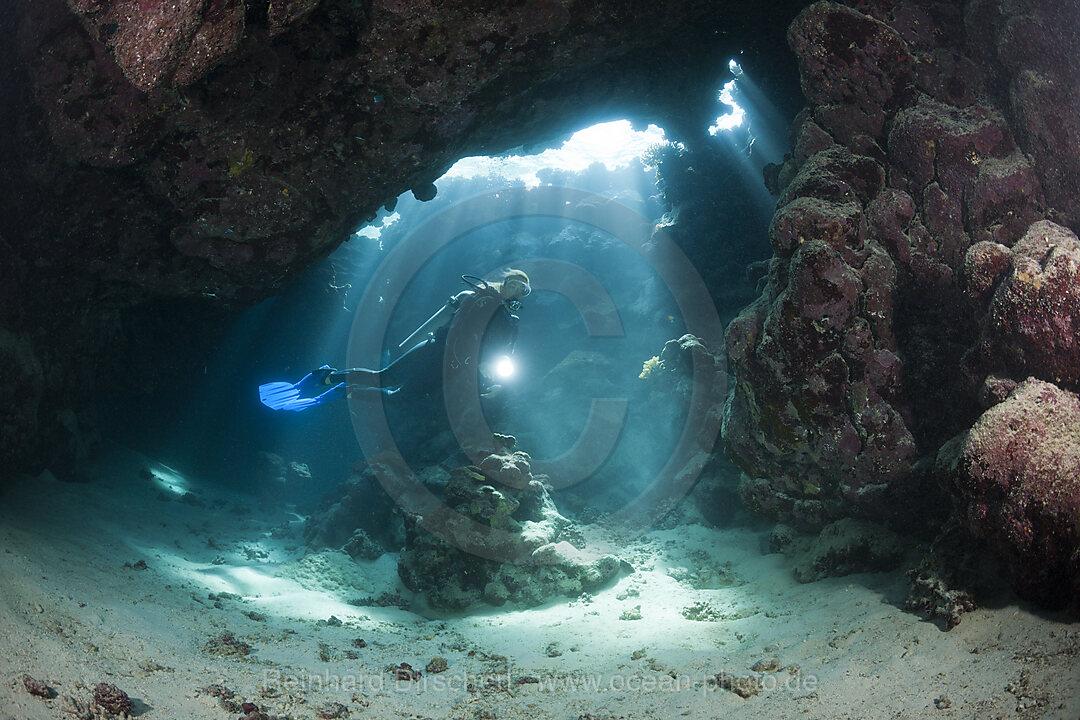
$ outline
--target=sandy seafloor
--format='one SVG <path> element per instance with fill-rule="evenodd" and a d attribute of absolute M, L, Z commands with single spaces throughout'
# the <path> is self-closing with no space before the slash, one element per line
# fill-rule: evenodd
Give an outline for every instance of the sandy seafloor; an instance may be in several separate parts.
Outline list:
<path fill-rule="evenodd" d="M 92 469 L 90 483 L 61 483 L 48 474 L 13 484 L 0 495 L 0 720 L 67 718 L 65 695 L 85 702 L 98 682 L 114 683 L 134 699 L 137 718 L 240 718 L 205 689 L 218 683 L 277 717 L 312 718 L 336 714 L 356 718 L 1052 718 L 1080 719 L 1080 624 L 1030 608 L 1007 597 L 995 606 L 970 612 L 951 633 L 900 609 L 907 588 L 902 573 L 857 575 L 800 585 L 792 579 L 788 558 L 762 552 L 766 536 L 759 530 L 683 526 L 627 540 L 586 528 L 593 546 L 624 556 L 637 570 L 590 598 L 563 600 L 541 608 L 488 610 L 461 617 L 434 619 L 393 607 L 360 607 L 347 601 L 399 591 L 395 554 L 358 564 L 339 552 L 311 555 L 300 539 L 301 518 L 283 511 L 261 512 L 253 499 L 177 475 L 132 454 L 115 454 Z M 720 672 L 760 678 L 761 693 L 746 699 L 710 681 Z M 227 631 L 253 648 L 247 657 L 207 653 L 207 642 Z M 709 588 L 677 579 L 704 566 L 723 569 Z M 58 697 L 40 700 L 23 689 L 23 673 L 48 683 Z M 387 668 L 405 662 L 424 673 L 419 680 L 397 682 Z M 687 620 L 680 611 L 700 602 L 708 602 L 710 621 Z M 197 496 L 201 505 L 175 500 L 169 484 Z M 422 670 L 437 656 L 447 660 L 443 673 Z"/>

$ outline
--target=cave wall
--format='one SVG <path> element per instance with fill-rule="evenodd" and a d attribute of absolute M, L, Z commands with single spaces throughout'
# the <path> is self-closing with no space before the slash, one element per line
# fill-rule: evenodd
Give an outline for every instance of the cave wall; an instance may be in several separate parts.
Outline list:
<path fill-rule="evenodd" d="M 808 105 L 793 125 L 790 157 L 765 175 L 780 199 L 769 230 L 774 252 L 767 289 L 727 329 L 726 342 L 735 378 L 723 429 L 727 451 L 746 473 L 739 490 L 750 507 L 811 530 L 852 515 L 886 521 L 908 532 L 932 532 L 953 508 L 972 536 L 989 541 L 1011 569 L 1018 589 L 1037 599 L 1080 597 L 1075 578 L 1080 568 L 1080 482 L 1074 468 L 1080 449 L 1062 414 L 1032 414 L 1029 400 L 1004 400 L 1029 376 L 1053 386 L 1042 395 L 1070 408 L 1078 388 L 1080 309 L 1076 231 L 1080 226 L 1080 123 L 1078 119 L 1080 5 L 1052 2 L 898 0 L 893 2 L 814 3 L 788 29 Z M 1039 440 L 1027 443 L 986 429 L 1004 427 Z M 1005 457 L 1023 471 L 1001 474 Z"/>
<path fill-rule="evenodd" d="M 766 292 L 729 327 L 727 341 L 736 381 L 724 434 L 729 452 L 748 475 L 742 494 L 751 505 L 811 529 L 848 514 L 887 518 L 927 494 L 920 460 L 931 458 L 945 439 L 971 424 L 981 411 L 978 390 L 991 369 L 1019 376 L 1041 369 L 1021 363 L 999 368 L 1007 348 L 990 357 L 976 347 L 986 310 L 971 298 L 961 272 L 970 247 L 980 242 L 1012 247 L 1035 221 L 1050 217 L 1075 228 L 1080 126 L 1057 102 L 1078 92 L 1076 62 L 1063 59 L 1076 39 L 1057 4 L 1046 2 L 1017 7 L 1005 2 L 916 2 L 852 3 L 860 9 L 823 1 L 806 9 L 789 28 L 789 41 L 799 60 L 804 93 L 810 103 L 792 128 L 790 158 L 769 177 L 780 200 L 769 231 L 775 255 Z"/>

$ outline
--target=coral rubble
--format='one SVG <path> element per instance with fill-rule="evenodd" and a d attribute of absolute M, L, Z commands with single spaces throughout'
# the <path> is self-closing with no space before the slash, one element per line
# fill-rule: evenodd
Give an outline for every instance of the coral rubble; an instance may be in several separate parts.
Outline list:
<path fill-rule="evenodd" d="M 111 683 L 100 683 L 93 688 L 94 705 L 113 715 L 122 716 L 127 716 L 132 713 L 134 706 L 127 693 Z"/>
<path fill-rule="evenodd" d="M 46 699 L 50 699 L 56 696 L 56 692 L 43 681 L 34 678 L 27 674 L 22 675 L 23 686 L 28 693 L 35 696 Z"/>

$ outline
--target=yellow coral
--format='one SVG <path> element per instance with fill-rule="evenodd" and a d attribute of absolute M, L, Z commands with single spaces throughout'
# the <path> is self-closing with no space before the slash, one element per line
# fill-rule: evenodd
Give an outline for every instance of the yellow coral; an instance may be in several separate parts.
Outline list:
<path fill-rule="evenodd" d="M 242 151 L 236 150 L 230 153 L 228 175 L 231 177 L 235 177 L 241 174 L 247 170 L 253 165 L 255 158 L 254 154 L 249 148 Z"/>
<path fill-rule="evenodd" d="M 639 379 L 644 380 L 649 380 L 653 372 L 659 369 L 660 365 L 660 361 L 659 356 L 654 356 L 644 362 L 642 371 L 639 375 Z"/>

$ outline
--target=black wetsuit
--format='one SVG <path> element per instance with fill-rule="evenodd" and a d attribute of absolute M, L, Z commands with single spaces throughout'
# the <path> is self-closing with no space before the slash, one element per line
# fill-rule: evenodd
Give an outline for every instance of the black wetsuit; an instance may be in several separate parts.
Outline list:
<path fill-rule="evenodd" d="M 376 388 L 387 393 L 403 392 L 408 395 L 425 395 L 441 387 L 445 378 L 452 379 L 456 374 L 464 372 L 479 372 L 478 384 L 481 392 L 485 392 L 494 384 L 483 371 L 493 359 L 513 352 L 517 337 L 518 318 L 493 288 L 483 287 L 473 291 L 465 291 L 453 297 L 448 304 L 454 311 L 451 320 L 435 332 L 434 336 L 412 348 L 382 370 L 354 369 L 330 372 L 329 382 L 345 381 L 350 390 L 358 388 Z"/>

